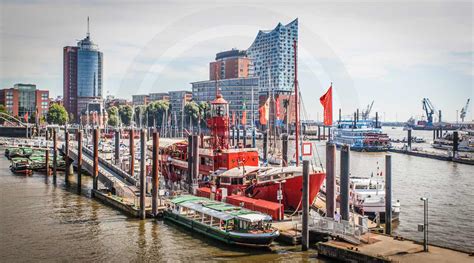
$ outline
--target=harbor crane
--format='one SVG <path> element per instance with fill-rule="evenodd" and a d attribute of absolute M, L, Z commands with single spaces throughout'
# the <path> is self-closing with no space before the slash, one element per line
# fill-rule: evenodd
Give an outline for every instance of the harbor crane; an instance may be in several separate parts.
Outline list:
<path fill-rule="evenodd" d="M 438 113 L 438 118 L 440 123 L 441 121 L 441 111 L 436 111 L 435 107 L 434 106 L 429 99 L 430 98 L 423 98 L 422 102 L 423 108 L 424 112 L 425 111 L 427 118 L 427 124 L 428 126 L 432 126 L 433 124 L 433 115 L 437 113 Z"/>
<path fill-rule="evenodd" d="M 361 116 L 363 120 L 367 120 L 368 119 L 374 103 L 374 101 L 372 101 L 371 104 L 367 105 L 367 107 L 365 111 L 362 111 Z"/>
<path fill-rule="evenodd" d="M 460 116 L 462 122 L 464 122 L 464 120 L 467 114 L 468 108 L 470 102 L 470 98 L 468 98 L 466 103 L 465 106 L 461 109 Z"/>

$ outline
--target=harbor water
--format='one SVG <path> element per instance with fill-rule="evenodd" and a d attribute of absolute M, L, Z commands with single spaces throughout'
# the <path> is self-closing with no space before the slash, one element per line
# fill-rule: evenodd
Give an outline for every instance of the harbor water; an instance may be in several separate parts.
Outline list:
<path fill-rule="evenodd" d="M 257 250 L 241 249 L 224 245 L 189 232 L 179 227 L 155 220 L 142 221 L 129 218 L 121 213 L 92 199 L 87 195 L 92 183 L 89 176 L 83 177 L 83 195 L 76 195 L 75 176 L 70 177 L 71 185 L 66 187 L 63 174 L 58 175 L 57 187 L 52 184 L 52 177 L 46 178 L 42 173 L 28 177 L 12 175 L 8 168 L 10 162 L 5 158 L 0 156 L 0 255 L 5 262 L 26 261 L 116 261 L 120 262 L 139 261 L 295 261 L 308 260 L 315 252 L 300 252 L 300 246 L 292 247 L 276 245 L 269 250 Z M 473 166 L 392 153 L 393 200 L 400 200 L 401 204 L 400 222 L 395 229 L 395 234 L 411 239 L 422 240 L 422 233 L 417 232 L 417 225 L 423 223 L 423 203 L 419 197 L 429 197 L 429 243 L 463 250 L 474 251 L 474 242 L 472 237 L 474 212 L 474 194 L 472 190 L 474 183 L 474 170 Z M 386 153 L 367 153 L 351 152 L 350 174 L 361 176 L 384 170 L 384 157 Z M 317 154 L 323 166 L 325 161 L 325 150 L 323 142 L 316 142 Z M 390 136 L 402 139 L 405 135 L 401 129 L 386 130 Z M 426 137 L 428 141 L 432 138 L 432 131 L 415 131 L 413 135 Z M 337 174 L 339 174 L 339 152 L 337 158 Z"/>
<path fill-rule="evenodd" d="M 300 246 L 289 247 L 276 245 L 267 250 L 242 249 L 225 245 L 178 227 L 159 220 L 141 220 L 129 218 L 120 212 L 84 195 L 76 195 L 76 176 L 70 176 L 70 186 L 65 186 L 63 173 L 59 174 L 56 188 L 52 183 L 52 175 L 46 180 L 43 174 L 35 174 L 29 177 L 13 175 L 8 168 L 10 162 L 0 155 L 0 262 L 50 262 L 58 261 L 103 262 L 146 262 L 150 261 L 165 262 L 262 261 L 286 261 L 290 262 L 308 260 L 314 253 L 300 251 Z M 84 186 L 82 191 L 87 193 L 92 186 L 92 179 L 88 176 L 84 176 L 82 181 Z M 325 262 L 313 258 L 318 262 Z"/>

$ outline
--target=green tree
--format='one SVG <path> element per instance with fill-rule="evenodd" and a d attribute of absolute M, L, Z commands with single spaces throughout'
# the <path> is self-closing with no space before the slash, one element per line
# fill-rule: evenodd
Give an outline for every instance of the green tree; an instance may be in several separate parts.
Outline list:
<path fill-rule="evenodd" d="M 119 120 L 119 110 L 117 107 L 113 106 L 107 109 L 108 117 L 108 125 L 115 127 L 117 127 L 118 126 L 120 121 Z"/>
<path fill-rule="evenodd" d="M 124 125 L 129 126 L 131 125 L 131 121 L 133 116 L 133 110 L 131 106 L 127 105 L 124 105 L 119 107 L 119 116 L 121 121 Z"/>
<path fill-rule="evenodd" d="M 54 124 L 63 125 L 67 123 L 69 118 L 68 117 L 68 113 L 64 107 L 64 106 L 54 103 L 49 109 L 47 116 L 47 122 L 50 124 Z"/>
<path fill-rule="evenodd" d="M 184 107 L 185 119 L 185 123 L 189 123 L 190 119 L 193 125 L 197 124 L 199 117 L 200 109 L 197 103 L 193 101 L 186 103 Z"/>
<path fill-rule="evenodd" d="M 6 107 L 2 104 L 0 104 L 0 113 L 7 113 Z"/>
<path fill-rule="evenodd" d="M 198 124 L 200 128 L 206 128 L 206 121 L 210 116 L 210 104 L 207 102 L 202 101 L 201 103 L 200 101 L 198 105 L 199 109 Z"/>
<path fill-rule="evenodd" d="M 134 119 L 136 125 L 138 126 L 141 124 L 145 124 L 146 118 L 146 106 L 142 105 L 138 106 L 137 105 L 134 109 L 134 115 L 133 119 Z"/>
<path fill-rule="evenodd" d="M 163 118 L 169 111 L 170 106 L 169 101 L 165 100 L 160 100 L 158 101 L 152 102 L 147 105 L 146 109 L 146 113 L 148 118 L 149 124 L 149 126 L 161 126 L 163 122 Z"/>

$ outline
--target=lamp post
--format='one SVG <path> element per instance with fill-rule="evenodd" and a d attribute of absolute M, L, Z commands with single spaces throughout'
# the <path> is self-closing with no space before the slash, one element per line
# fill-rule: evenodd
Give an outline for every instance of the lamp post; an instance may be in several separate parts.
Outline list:
<path fill-rule="evenodd" d="M 424 222 L 423 227 L 419 227 L 424 233 L 423 244 L 424 252 L 428 252 L 428 199 L 427 197 L 423 197 L 419 199 L 424 202 Z"/>

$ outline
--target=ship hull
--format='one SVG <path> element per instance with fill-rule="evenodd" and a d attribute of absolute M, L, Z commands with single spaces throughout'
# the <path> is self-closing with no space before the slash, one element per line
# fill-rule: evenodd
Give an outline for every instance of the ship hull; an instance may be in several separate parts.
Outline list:
<path fill-rule="evenodd" d="M 291 210 L 293 211 L 302 209 L 301 201 L 302 199 L 302 176 L 297 176 L 291 179 L 287 179 L 285 183 L 282 183 L 282 203 L 286 210 Z M 273 182 L 260 185 L 257 185 L 251 198 L 261 199 L 269 201 L 278 203 L 279 201 L 277 195 L 280 185 L 279 183 Z M 310 185 L 309 202 L 312 203 L 316 197 L 322 185 L 325 178 L 325 173 L 315 173 L 310 175 Z"/>

